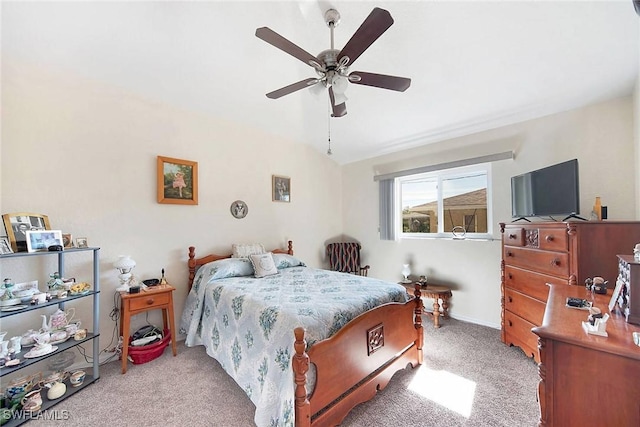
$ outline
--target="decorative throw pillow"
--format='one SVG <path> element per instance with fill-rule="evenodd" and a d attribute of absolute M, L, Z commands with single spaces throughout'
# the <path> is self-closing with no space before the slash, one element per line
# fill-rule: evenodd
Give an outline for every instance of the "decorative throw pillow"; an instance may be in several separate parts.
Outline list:
<path fill-rule="evenodd" d="M 271 252 L 263 254 L 258 254 L 250 255 L 249 258 L 253 266 L 255 273 L 255 277 L 258 278 L 278 274 L 278 271 L 275 265 L 272 254 Z"/>
<path fill-rule="evenodd" d="M 301 266 L 305 267 L 307 265 L 300 260 L 292 255 L 284 254 L 273 253 L 274 262 L 277 268 L 280 269 L 292 267 Z"/>
<path fill-rule="evenodd" d="M 266 252 L 263 245 L 258 243 L 251 244 L 232 244 L 232 258 L 247 258 L 251 255 L 256 254 L 263 254 Z"/>

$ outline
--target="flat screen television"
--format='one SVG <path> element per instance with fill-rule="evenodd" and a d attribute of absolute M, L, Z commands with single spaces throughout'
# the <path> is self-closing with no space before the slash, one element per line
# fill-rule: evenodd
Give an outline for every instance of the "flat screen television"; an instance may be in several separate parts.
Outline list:
<path fill-rule="evenodd" d="M 566 219 L 571 217 L 579 218 L 579 184 L 578 159 L 568 161 L 519 175 L 511 178 L 512 214 L 513 218 L 539 217 L 559 215 L 565 215 Z"/>

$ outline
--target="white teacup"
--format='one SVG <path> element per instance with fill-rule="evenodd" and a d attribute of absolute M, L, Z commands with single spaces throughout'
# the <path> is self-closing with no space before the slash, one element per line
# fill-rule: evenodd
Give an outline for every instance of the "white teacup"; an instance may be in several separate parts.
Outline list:
<path fill-rule="evenodd" d="M 81 385 L 84 381 L 86 375 L 85 371 L 80 370 L 73 372 L 70 376 L 70 383 L 72 387 L 77 387 Z"/>
<path fill-rule="evenodd" d="M 50 341 L 55 342 L 64 340 L 69 336 L 66 330 L 59 330 L 50 334 Z"/>
<path fill-rule="evenodd" d="M 34 294 L 32 297 L 32 301 L 34 301 L 37 303 L 45 303 L 47 300 L 47 294 L 43 292 L 41 292 Z"/>

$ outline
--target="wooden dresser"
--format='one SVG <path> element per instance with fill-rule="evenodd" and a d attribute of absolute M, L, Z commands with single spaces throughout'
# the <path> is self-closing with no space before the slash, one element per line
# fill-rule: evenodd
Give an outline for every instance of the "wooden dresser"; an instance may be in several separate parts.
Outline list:
<path fill-rule="evenodd" d="M 640 327 L 625 322 L 623 314 L 613 313 L 607 323 L 607 337 L 586 334 L 582 327 L 582 322 L 587 320 L 588 312 L 566 307 L 566 297 L 586 298 L 605 313 L 609 313 L 608 304 L 611 297 L 611 290 L 605 295 L 592 294 L 583 288 L 552 285 L 550 292 L 542 326 L 533 329 L 540 338 L 540 356 L 538 398 L 540 409 L 540 426 L 640 426 L 640 347 L 634 344 L 631 332 L 640 332 Z"/>
<path fill-rule="evenodd" d="M 618 271 L 618 262 L 617 255 L 623 253 L 632 253 L 635 244 L 640 242 L 640 222 L 604 221 L 571 221 L 569 222 L 543 222 L 500 224 L 502 235 L 501 289 L 502 296 L 501 339 L 505 344 L 518 346 L 529 356 L 539 362 L 538 339 L 531 329 L 542 324 L 548 293 L 548 284 L 584 286 L 585 279 L 599 275 L 609 282 L 610 287 L 614 287 Z"/>

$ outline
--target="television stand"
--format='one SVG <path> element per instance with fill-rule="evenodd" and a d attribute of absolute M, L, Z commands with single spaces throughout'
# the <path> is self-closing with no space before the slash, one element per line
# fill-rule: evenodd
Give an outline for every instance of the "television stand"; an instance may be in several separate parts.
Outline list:
<path fill-rule="evenodd" d="M 585 221 L 589 221 L 588 220 L 579 216 L 575 214 L 570 214 L 561 221 L 564 222 L 568 220 L 569 219 L 576 219 Z"/>
<path fill-rule="evenodd" d="M 522 220 L 529 222 L 531 222 L 528 218 L 524 217 L 520 217 L 512 221 L 514 223 L 519 221 Z"/>

